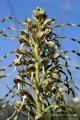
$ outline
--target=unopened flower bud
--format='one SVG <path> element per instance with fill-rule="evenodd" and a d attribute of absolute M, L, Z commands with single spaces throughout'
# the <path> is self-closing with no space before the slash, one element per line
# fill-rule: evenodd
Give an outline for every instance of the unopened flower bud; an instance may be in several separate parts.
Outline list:
<path fill-rule="evenodd" d="M 45 10 L 41 8 L 37 7 L 34 11 L 33 9 L 33 18 L 38 20 L 41 21 L 42 19 L 46 19 L 47 16 Z"/>
<path fill-rule="evenodd" d="M 29 24 L 33 23 L 31 22 L 33 21 L 29 18 L 25 19 L 25 22 Z"/>

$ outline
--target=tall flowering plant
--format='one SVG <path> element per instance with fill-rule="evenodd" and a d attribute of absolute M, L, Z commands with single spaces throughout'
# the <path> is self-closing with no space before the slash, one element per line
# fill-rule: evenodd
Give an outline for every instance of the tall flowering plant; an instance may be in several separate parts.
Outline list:
<path fill-rule="evenodd" d="M 43 8 L 39 8 L 37 7 L 33 12 L 33 19 L 28 18 L 23 22 L 22 23 L 18 21 L 22 26 L 22 30 L 19 30 L 19 35 L 18 37 L 14 37 L 5 33 L 4 30 L 1 30 L 0 33 L 2 36 L 7 37 L 14 38 L 18 41 L 20 46 L 17 49 L 2 57 L 0 60 L 1 61 L 9 56 L 9 55 L 15 53 L 16 57 L 11 64 L 2 68 L 0 68 L 0 79 L 8 76 L 12 73 L 6 74 L 5 73 L 5 72 L 8 68 L 13 66 L 16 68 L 13 70 L 18 72 L 18 73 L 14 79 L 13 82 L 14 82 L 14 86 L 12 89 L 8 88 L 9 89 L 9 93 L 5 95 L 5 96 L 2 100 L 6 99 L 9 95 L 11 93 L 12 93 L 11 98 L 18 96 L 17 99 L 14 100 L 14 104 L 11 104 L 8 99 L 8 104 L 14 109 L 14 113 L 6 120 L 17 120 L 20 113 L 27 117 L 30 120 L 53 120 L 56 112 L 59 113 L 66 114 L 68 113 L 68 109 L 65 105 L 65 95 L 67 94 L 71 94 L 71 92 L 74 98 L 74 91 L 71 86 L 72 82 L 72 75 L 70 71 L 69 67 L 75 67 L 76 69 L 80 69 L 80 67 L 78 66 L 72 66 L 68 64 L 68 60 L 72 60 L 66 55 L 71 52 L 76 54 L 80 57 L 80 53 L 75 51 L 75 50 L 70 51 L 66 51 L 62 50 L 61 45 L 59 41 L 59 37 L 61 39 L 69 39 L 73 41 L 74 42 L 80 43 L 80 41 L 77 40 L 72 38 L 62 37 L 58 36 L 55 32 L 54 34 L 55 27 L 56 28 L 67 25 L 70 26 L 80 26 L 79 24 L 72 24 L 66 23 L 68 24 L 55 25 L 56 20 L 54 18 L 50 19 L 48 17 L 45 10 Z M 6 17 L 0 21 L 1 23 L 5 22 L 6 19 L 15 20 L 11 17 Z M 8 29 L 17 31 L 16 30 L 16 29 L 11 27 L 6 28 Z M 78 90 L 80 89 L 75 86 Z M 66 71 L 64 69 L 65 67 Z"/>

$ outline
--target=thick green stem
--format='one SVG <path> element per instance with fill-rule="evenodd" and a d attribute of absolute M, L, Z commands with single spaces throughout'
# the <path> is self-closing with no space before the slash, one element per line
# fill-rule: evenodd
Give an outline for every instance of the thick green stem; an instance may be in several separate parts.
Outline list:
<path fill-rule="evenodd" d="M 38 62 L 35 63 L 36 71 L 36 102 L 37 110 L 37 114 L 40 114 L 42 111 L 42 103 L 40 99 L 39 84 L 40 80 L 39 79 L 39 67 Z"/>
<path fill-rule="evenodd" d="M 37 60 L 35 64 L 36 72 L 36 82 L 39 83 L 40 82 L 39 73 L 39 67 L 38 62 Z"/>
<path fill-rule="evenodd" d="M 39 100 L 39 96 L 36 92 L 36 104 L 37 110 L 37 114 L 41 114 L 42 110 L 42 104 L 40 98 Z"/>
<path fill-rule="evenodd" d="M 40 95 L 39 86 L 40 82 L 39 73 L 39 61 L 38 57 L 39 59 L 38 52 L 38 46 L 36 44 L 35 49 L 35 53 L 36 57 L 35 64 L 36 72 L 35 70 L 36 80 L 36 92 L 35 90 L 36 94 L 36 102 L 37 114 L 40 114 L 42 111 L 42 103 L 40 99 Z"/>

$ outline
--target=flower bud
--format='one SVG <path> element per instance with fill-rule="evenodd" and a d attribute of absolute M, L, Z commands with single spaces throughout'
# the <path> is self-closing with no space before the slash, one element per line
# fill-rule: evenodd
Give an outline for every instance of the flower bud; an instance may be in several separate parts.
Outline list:
<path fill-rule="evenodd" d="M 25 21 L 26 23 L 31 24 L 32 23 L 32 19 L 28 18 L 26 18 Z"/>
<path fill-rule="evenodd" d="M 54 18 L 50 19 L 46 19 L 43 24 L 42 27 L 45 28 L 49 26 L 56 21 L 55 20 Z"/>
<path fill-rule="evenodd" d="M 43 24 L 43 27 L 46 27 L 51 25 L 51 19 L 46 19 Z"/>
<path fill-rule="evenodd" d="M 38 20 L 41 21 L 39 20 L 46 19 L 47 16 L 45 10 L 41 8 L 35 8 L 37 9 L 33 10 L 33 17 Z"/>

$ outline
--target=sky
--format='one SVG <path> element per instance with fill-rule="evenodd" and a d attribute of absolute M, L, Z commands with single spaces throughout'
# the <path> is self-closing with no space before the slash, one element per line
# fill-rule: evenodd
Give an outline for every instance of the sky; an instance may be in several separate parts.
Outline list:
<path fill-rule="evenodd" d="M 69 23 L 73 23 L 80 24 L 80 0 L 0 0 L 0 19 L 1 19 L 6 16 L 11 16 L 19 20 L 20 21 L 24 21 L 25 18 L 30 17 L 31 19 L 32 15 L 32 12 L 37 6 L 40 7 L 44 8 L 47 12 L 49 18 L 56 18 L 56 24 L 65 23 L 65 22 Z M 10 40 L 9 38 L 0 37 L 0 57 L 1 57 L 6 54 L 13 50 L 17 47 L 18 47 L 18 43 L 14 40 Z M 65 27 L 61 29 L 57 29 L 56 32 L 61 35 L 67 36 L 75 38 L 80 39 L 80 28 L 78 27 Z M 0 82 L 0 96 L 5 96 L 3 95 L 8 92 L 7 91 L 6 85 L 7 83 L 10 87 L 12 86 L 12 82 L 13 76 L 12 76 L 5 79 L 1 79 Z M 72 42 L 68 42 L 68 41 L 64 43 L 61 40 L 61 43 L 63 43 L 62 46 L 63 49 L 74 49 L 80 51 L 80 46 L 77 44 L 73 44 Z M 75 79 L 75 84 L 78 85 L 79 88 L 80 84 L 80 71 L 78 71 L 72 70 L 73 76 L 74 81 Z M 13 60 L 14 56 L 10 56 L 9 59 L 0 63 L 0 68 L 6 65 Z M 74 59 L 73 63 L 75 64 L 73 65 L 80 65 L 80 59 L 76 56 L 72 56 Z M 6 23 L 2 24 L 0 22 L 0 30 L 5 27 L 9 25 L 16 24 L 14 23 L 11 24 L 11 23 L 7 21 Z M 18 24 L 15 26 L 19 27 Z M 13 75 L 16 76 L 15 72 Z M 80 95 L 79 92 L 78 95 Z"/>

